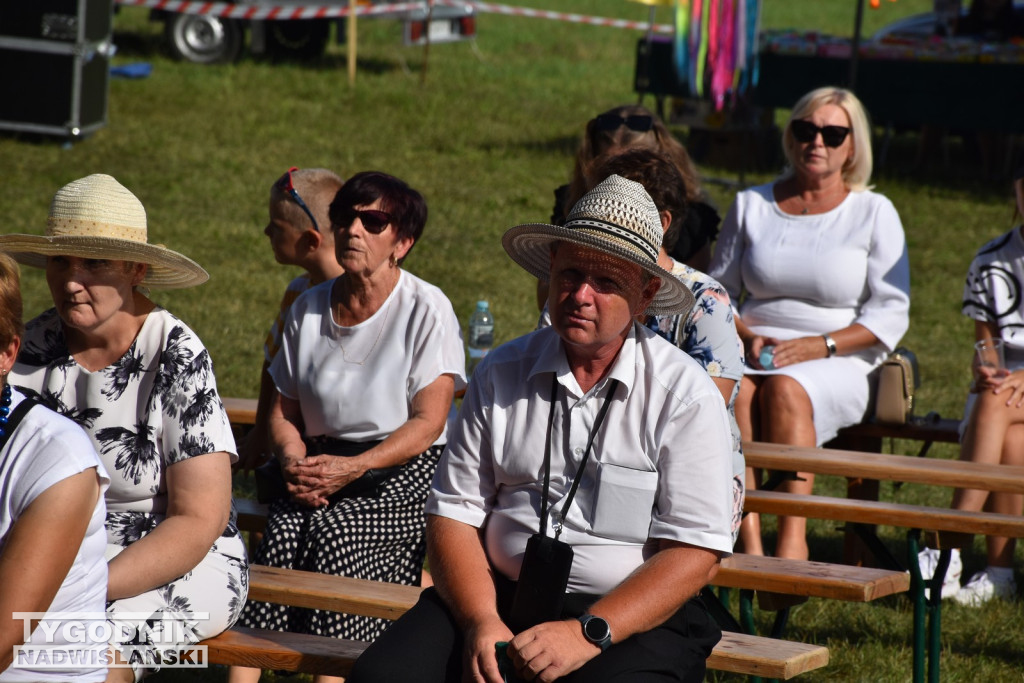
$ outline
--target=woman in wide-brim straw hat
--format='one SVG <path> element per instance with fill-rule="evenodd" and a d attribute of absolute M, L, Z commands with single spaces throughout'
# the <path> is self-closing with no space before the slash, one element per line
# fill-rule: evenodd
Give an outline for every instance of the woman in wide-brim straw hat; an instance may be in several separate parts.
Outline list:
<path fill-rule="evenodd" d="M 148 242 L 146 213 L 139 199 L 110 176 L 97 174 L 73 182 L 58 190 L 52 202 L 45 235 L 0 235 L 0 248 L 23 264 L 44 268 L 55 306 L 27 324 L 21 352 L 11 374 L 14 382 L 52 408 L 76 421 L 87 431 L 112 481 L 107 494 L 108 615 L 123 658 L 135 664 L 156 653 L 150 645 L 168 646 L 167 634 L 176 633 L 193 642 L 219 633 L 234 624 L 247 594 L 247 561 L 243 542 L 231 516 L 231 460 L 237 457 L 229 422 L 216 388 L 210 356 L 194 332 L 143 294 L 139 287 L 178 288 L 201 284 L 209 277 L 202 268 L 181 254 Z M 140 679 L 150 668 L 144 665 L 110 669 L 108 680 Z M 153 636 L 155 622 L 174 619 L 161 636 Z M 207 612 L 210 618 L 184 620 L 182 613 Z"/>

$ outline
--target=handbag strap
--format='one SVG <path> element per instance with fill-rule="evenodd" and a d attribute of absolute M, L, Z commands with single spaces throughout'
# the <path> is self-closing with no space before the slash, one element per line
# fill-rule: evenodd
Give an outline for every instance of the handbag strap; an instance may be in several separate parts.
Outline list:
<path fill-rule="evenodd" d="M 589 435 L 587 445 L 582 459 L 573 478 L 573 482 L 559 515 L 559 519 L 564 519 L 577 491 L 583 472 L 588 460 L 596 436 L 603 423 L 619 381 L 612 379 L 610 383 L 610 387 L 599 411 Z M 545 446 L 544 483 L 541 505 L 540 535 L 545 535 L 548 513 L 548 501 L 550 478 L 551 442 L 555 405 L 558 399 L 557 392 L 557 377 L 553 374 L 548 426 L 547 430 L 548 436 Z M 562 525 L 560 521 L 556 521 L 553 525 L 556 541 L 562 531 Z"/>
<path fill-rule="evenodd" d="M 25 414 L 39 403 L 35 400 L 31 398 L 25 397 L 10 413 L 7 417 L 3 432 L 0 436 L 0 451 L 5 448 L 10 438 L 16 430 Z"/>

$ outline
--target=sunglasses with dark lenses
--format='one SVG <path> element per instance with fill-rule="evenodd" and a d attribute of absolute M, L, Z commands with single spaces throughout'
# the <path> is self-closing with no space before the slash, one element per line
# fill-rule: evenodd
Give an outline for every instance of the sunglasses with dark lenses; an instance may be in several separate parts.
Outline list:
<path fill-rule="evenodd" d="M 616 114 L 600 114 L 595 119 L 598 130 L 609 131 L 617 130 L 620 126 L 625 126 L 631 130 L 637 132 L 647 132 L 652 128 L 653 122 L 653 117 L 646 115 L 629 115 L 624 117 Z"/>
<path fill-rule="evenodd" d="M 356 218 L 359 218 L 364 228 L 369 232 L 373 234 L 381 234 L 391 222 L 393 217 L 388 213 L 378 210 L 363 210 L 349 209 L 340 215 L 341 220 L 339 224 L 342 227 L 350 227 Z"/>
<path fill-rule="evenodd" d="M 315 230 L 320 233 L 317 222 L 309 208 L 297 191 L 294 186 L 292 178 L 292 173 L 300 169 L 296 167 L 291 167 L 285 175 L 285 181 L 281 187 L 296 203 L 306 214 L 310 219 Z"/>
<path fill-rule="evenodd" d="M 828 147 L 837 149 L 845 140 L 851 128 L 841 126 L 831 125 L 820 127 L 806 120 L 793 120 L 790 126 L 794 138 L 801 143 L 812 143 L 820 132 L 823 142 Z"/>

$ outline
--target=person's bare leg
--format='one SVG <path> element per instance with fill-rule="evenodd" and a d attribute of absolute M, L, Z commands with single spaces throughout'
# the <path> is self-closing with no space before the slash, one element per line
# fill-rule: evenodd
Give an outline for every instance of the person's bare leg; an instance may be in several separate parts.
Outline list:
<path fill-rule="evenodd" d="M 313 683 L 344 683 L 345 679 L 344 677 L 330 676 L 322 675 L 318 675 L 313 677 Z"/>
<path fill-rule="evenodd" d="M 1012 568 L 1016 543 L 1016 539 L 1004 537 L 989 536 L 986 540 L 987 550 L 987 564 L 991 566 Z M 1004 442 L 1001 464 L 1019 466 L 1024 465 L 1024 425 L 1014 424 L 1007 430 Z M 1017 516 L 1024 514 L 1024 495 L 1001 492 L 993 492 L 984 508 L 988 511 Z"/>
<path fill-rule="evenodd" d="M 813 421 L 813 408 L 808 395 L 799 382 L 785 375 L 769 376 L 762 385 L 759 398 L 762 418 L 762 432 L 768 442 L 813 447 L 817 444 Z M 780 516 L 776 556 L 794 559 L 808 559 L 809 553 L 806 537 L 806 519 L 801 517 Z M 779 487 L 780 491 L 798 494 L 811 494 L 813 487 L 814 475 L 809 473 L 797 473 L 798 479 L 787 481 Z"/>
<path fill-rule="evenodd" d="M 109 667 L 105 683 L 134 683 L 135 675 L 133 670 L 126 666 L 121 667 Z M 120 664 L 127 664 L 126 660 L 123 657 L 120 650 L 112 647 L 108 652 L 111 660 Z"/>
<path fill-rule="evenodd" d="M 754 429 L 755 420 L 753 414 L 756 404 L 755 398 L 760 379 L 746 376 L 741 380 L 740 387 L 734 407 L 735 414 L 742 440 L 746 441 L 755 440 L 758 434 Z M 748 513 L 744 517 L 740 527 L 739 538 L 744 552 L 753 555 L 764 555 L 764 551 L 761 533 L 760 518 L 756 513 Z M 752 468 L 747 467 L 746 472 L 746 484 L 747 490 L 756 490 L 759 479 L 758 473 Z"/>
<path fill-rule="evenodd" d="M 985 391 L 978 394 L 965 431 L 961 446 L 960 460 L 989 464 L 996 464 L 1002 461 L 1004 451 L 1004 441 L 1011 426 L 1024 424 L 1024 408 L 1006 405 L 1008 393 L 994 394 L 990 391 Z M 989 495 L 988 491 L 973 489 L 955 489 L 951 508 L 959 510 L 978 511 L 982 510 Z"/>
<path fill-rule="evenodd" d="M 258 683 L 262 673 L 262 669 L 236 666 L 230 666 L 228 673 L 228 683 Z"/>

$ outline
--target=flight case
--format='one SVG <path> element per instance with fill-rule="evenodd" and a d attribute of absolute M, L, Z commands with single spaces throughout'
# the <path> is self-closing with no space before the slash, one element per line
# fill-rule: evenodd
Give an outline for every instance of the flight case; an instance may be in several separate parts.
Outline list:
<path fill-rule="evenodd" d="M 43 0 L 17 1 L 3 0 L 0 4 L 0 129 L 76 138 L 88 135 L 106 124 L 113 7 L 113 0 Z"/>

